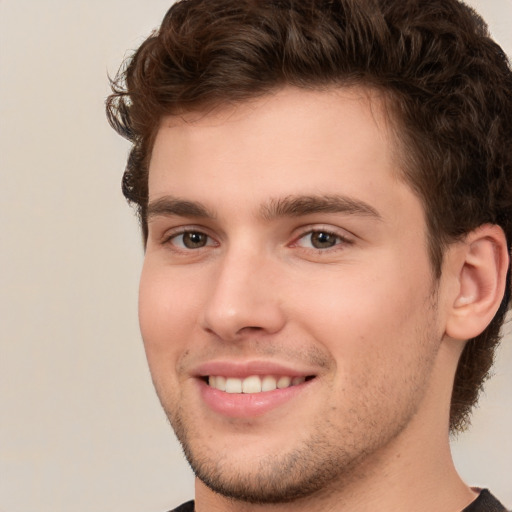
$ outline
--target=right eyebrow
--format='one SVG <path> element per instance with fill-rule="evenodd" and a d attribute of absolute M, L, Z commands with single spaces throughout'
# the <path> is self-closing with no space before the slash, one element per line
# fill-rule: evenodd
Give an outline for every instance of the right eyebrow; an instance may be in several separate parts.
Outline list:
<path fill-rule="evenodd" d="M 198 202 L 186 200 L 171 196 L 165 196 L 148 203 L 147 211 L 147 218 L 150 220 L 155 217 L 162 216 L 172 216 L 189 217 L 209 219 L 213 219 L 217 217 L 202 204 Z"/>

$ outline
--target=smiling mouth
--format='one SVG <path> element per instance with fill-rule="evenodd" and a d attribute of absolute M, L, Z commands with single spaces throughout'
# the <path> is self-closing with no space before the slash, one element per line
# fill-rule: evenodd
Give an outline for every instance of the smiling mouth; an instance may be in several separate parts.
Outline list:
<path fill-rule="evenodd" d="M 287 376 L 277 376 L 268 375 L 264 376 L 252 375 L 245 378 L 241 378 L 220 376 L 209 376 L 204 378 L 204 381 L 212 388 L 232 394 L 252 394 L 283 389 L 299 385 L 314 378 L 314 376 L 301 376 L 297 377 Z"/>

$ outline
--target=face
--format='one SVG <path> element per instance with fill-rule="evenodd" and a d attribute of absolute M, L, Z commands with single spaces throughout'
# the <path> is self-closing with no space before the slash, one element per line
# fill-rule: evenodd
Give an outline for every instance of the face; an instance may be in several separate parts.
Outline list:
<path fill-rule="evenodd" d="M 419 200 L 399 177 L 397 159 L 378 97 L 357 89 L 316 92 L 289 88 L 258 100 L 204 114 L 189 114 L 181 119 L 164 118 L 157 136 L 149 172 L 148 241 L 140 288 L 140 325 L 156 391 L 198 477 L 217 493 L 254 503 L 285 502 L 339 485 L 378 458 L 388 445 L 404 434 L 425 405 L 424 396 L 429 389 L 442 334 L 426 240 L 424 213 Z"/>

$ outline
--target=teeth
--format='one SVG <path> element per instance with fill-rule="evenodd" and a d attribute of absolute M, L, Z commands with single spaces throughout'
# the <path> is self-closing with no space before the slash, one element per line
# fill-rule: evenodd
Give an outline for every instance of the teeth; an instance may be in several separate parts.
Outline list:
<path fill-rule="evenodd" d="M 262 380 L 262 391 L 271 391 L 277 389 L 277 383 L 275 378 L 271 376 L 265 376 Z"/>
<path fill-rule="evenodd" d="M 262 384 L 261 379 L 257 376 L 251 376 L 244 379 L 242 383 L 242 393 L 260 393 L 262 389 Z"/>
<path fill-rule="evenodd" d="M 228 393 L 241 393 L 242 391 L 242 383 L 241 379 L 235 378 L 227 378 L 226 381 L 225 391 Z"/>
<path fill-rule="evenodd" d="M 215 376 L 208 376 L 208 383 L 210 387 L 229 393 L 240 393 L 251 394 L 282 389 L 292 386 L 298 385 L 306 381 L 306 377 L 298 377 L 282 376 L 278 377 L 270 376 L 266 376 L 262 377 L 254 375 L 243 379 L 231 377 Z"/>
<path fill-rule="evenodd" d="M 290 386 L 291 382 L 291 378 L 286 376 L 281 376 L 277 382 L 277 388 L 280 389 L 286 388 Z"/>
<path fill-rule="evenodd" d="M 294 377 L 292 380 L 292 386 L 298 385 L 304 382 L 305 382 L 306 378 L 304 377 Z"/>
<path fill-rule="evenodd" d="M 222 376 L 218 376 L 214 379 L 216 379 L 216 383 L 215 385 L 216 389 L 218 389 L 224 391 L 226 390 L 226 378 Z"/>

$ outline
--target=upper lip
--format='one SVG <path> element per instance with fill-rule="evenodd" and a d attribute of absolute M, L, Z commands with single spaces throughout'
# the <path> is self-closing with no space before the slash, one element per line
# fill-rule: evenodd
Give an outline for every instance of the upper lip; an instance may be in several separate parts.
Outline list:
<path fill-rule="evenodd" d="M 314 376 L 316 372 L 306 368 L 299 369 L 286 365 L 277 362 L 260 360 L 241 361 L 225 360 L 216 360 L 203 363 L 197 366 L 192 372 L 194 376 L 198 377 L 217 376 L 221 376 L 239 378 L 243 378 L 254 375 L 263 376 L 269 375 L 278 376 L 303 377 Z"/>

